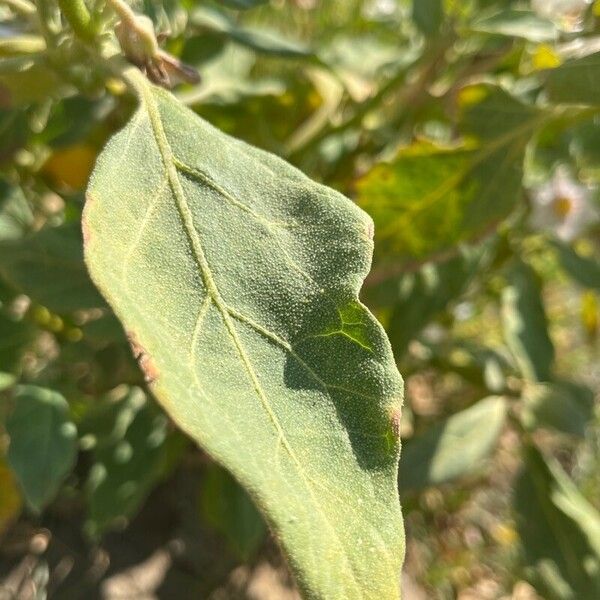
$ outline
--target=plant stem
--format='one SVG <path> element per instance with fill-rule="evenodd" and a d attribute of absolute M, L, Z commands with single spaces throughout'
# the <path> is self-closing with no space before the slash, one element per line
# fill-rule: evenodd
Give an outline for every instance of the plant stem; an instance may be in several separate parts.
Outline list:
<path fill-rule="evenodd" d="M 97 33 L 93 25 L 90 14 L 83 0 L 57 0 L 61 10 L 77 36 L 84 41 L 89 42 L 93 41 Z"/>

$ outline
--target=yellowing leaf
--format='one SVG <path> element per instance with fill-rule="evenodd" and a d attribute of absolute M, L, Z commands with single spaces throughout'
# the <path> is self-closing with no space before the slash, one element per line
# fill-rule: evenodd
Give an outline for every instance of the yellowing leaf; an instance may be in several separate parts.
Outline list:
<path fill-rule="evenodd" d="M 52 177 L 56 183 L 65 185 L 75 190 L 80 190 L 84 188 L 88 180 L 96 158 L 96 150 L 89 146 L 84 144 L 80 144 L 56 150 L 45 163 L 43 167 L 44 172 Z"/>
<path fill-rule="evenodd" d="M 4 532 L 7 527 L 20 513 L 22 506 L 22 499 L 15 481 L 13 474 L 6 464 L 3 459 L 0 459 L 0 535 Z"/>

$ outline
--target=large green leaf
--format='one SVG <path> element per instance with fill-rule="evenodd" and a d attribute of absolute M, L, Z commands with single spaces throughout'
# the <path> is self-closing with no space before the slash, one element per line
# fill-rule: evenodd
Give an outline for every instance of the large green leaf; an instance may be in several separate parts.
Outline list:
<path fill-rule="evenodd" d="M 403 386 L 383 330 L 358 299 L 358 290 L 371 264 L 372 223 L 366 214 L 339 193 L 314 183 L 282 160 L 222 134 L 177 102 L 170 94 L 147 84 L 139 73 L 130 70 L 129 78 L 139 90 L 141 106 L 129 124 L 111 140 L 99 159 L 89 187 L 84 220 L 87 262 L 93 277 L 123 323 L 151 389 L 179 426 L 218 460 L 247 488 L 284 547 L 301 588 L 310 598 L 397 598 L 404 546 L 397 490 L 398 422 Z"/>
<path fill-rule="evenodd" d="M 57 312 L 68 312 L 76 310 L 104 306 L 104 302 L 89 279 L 83 260 L 81 234 L 77 227 L 68 224 L 58 227 L 48 227 L 34 234 L 18 239 L 0 242 L 0 276 L 17 289 L 31 297 L 35 301 Z"/>
<path fill-rule="evenodd" d="M 529 266 L 520 261 L 516 261 L 509 274 L 509 278 L 502 295 L 502 315 L 505 338 L 509 347 L 516 359 L 523 376 L 529 380 L 543 382 L 551 380 L 554 357 L 554 347 L 548 332 L 548 322 L 542 299 L 542 290 L 536 274 Z"/>
<path fill-rule="evenodd" d="M 418 143 L 402 150 L 392 162 L 378 164 L 357 183 L 358 203 L 373 216 L 378 233 L 376 251 L 379 260 L 395 264 L 424 259 L 433 254 L 448 250 L 462 241 L 482 234 L 494 224 L 509 215 L 519 199 L 525 146 L 540 120 L 540 114 L 535 108 L 525 105 L 499 88 L 479 86 L 463 93 L 473 103 L 467 107 L 462 122 L 462 131 L 468 138 L 461 147 L 440 147 L 425 143 Z"/>
<path fill-rule="evenodd" d="M 28 504 L 36 511 L 41 510 L 55 495 L 61 482 L 73 465 L 76 453 L 76 429 L 69 417 L 68 403 L 59 393 L 47 389 L 31 386 L 19 386 L 14 393 L 15 409 L 6 421 L 6 429 L 10 439 L 10 444 L 7 458 L 22 488 Z"/>
<path fill-rule="evenodd" d="M 589 543 L 589 537 L 586 533 L 587 525 L 580 529 L 572 517 L 580 518 L 591 508 L 581 497 L 573 504 L 573 486 L 565 484 L 564 480 L 557 483 L 553 473 L 537 449 L 529 446 L 525 448 L 525 465 L 515 484 L 514 506 L 519 533 L 524 550 L 526 574 L 543 597 L 549 600 L 594 600 L 600 596 L 600 572 L 598 559 Z M 595 520 L 589 533 L 598 536 L 597 514 Z"/>
<path fill-rule="evenodd" d="M 399 486 L 402 491 L 421 488 L 432 485 L 438 485 L 464 475 L 474 470 L 482 460 L 492 452 L 504 425 L 506 413 L 506 401 L 500 397 L 488 397 L 469 408 L 432 427 L 423 434 L 408 442 L 404 448 L 400 468 Z"/>

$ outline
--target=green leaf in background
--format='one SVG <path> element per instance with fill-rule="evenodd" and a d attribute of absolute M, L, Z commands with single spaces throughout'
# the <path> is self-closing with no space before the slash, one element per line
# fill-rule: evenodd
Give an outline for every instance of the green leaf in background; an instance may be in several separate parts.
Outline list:
<path fill-rule="evenodd" d="M 35 329 L 29 322 L 23 320 L 19 321 L 15 320 L 0 312 L 0 370 L 8 372 L 18 372 L 22 355 L 28 345 L 34 339 Z"/>
<path fill-rule="evenodd" d="M 60 314 L 77 310 L 104 306 L 105 304 L 91 282 L 83 261 L 81 233 L 76 225 L 64 225 L 59 227 L 47 227 L 38 232 L 17 240 L 8 240 L 0 243 L 0 277 L 21 292 L 29 296 L 34 301 Z"/>
<path fill-rule="evenodd" d="M 550 100 L 558 103 L 600 105 L 600 52 L 565 62 L 560 66 L 546 72 L 545 87 Z"/>
<path fill-rule="evenodd" d="M 574 487 L 563 482 L 558 483 L 539 451 L 529 445 L 525 450 L 525 465 L 515 484 L 514 505 L 519 533 L 527 565 L 526 574 L 541 595 L 549 600 L 594 600 L 600 597 L 600 564 L 586 535 L 587 523 L 583 530 L 576 526 L 577 522 L 565 513 L 560 505 L 579 518 L 590 508 L 580 497 L 574 504 Z M 590 531 L 597 535 L 597 514 Z"/>
<path fill-rule="evenodd" d="M 583 287 L 600 290 L 600 263 L 595 258 L 583 256 L 577 253 L 572 247 L 555 241 L 553 245 L 557 252 L 562 267 L 569 276 Z"/>
<path fill-rule="evenodd" d="M 16 476 L 28 503 L 35 511 L 39 511 L 52 500 L 64 478 L 70 471 L 74 463 L 76 454 L 77 430 L 69 415 L 69 406 L 64 397 L 55 391 L 33 386 L 17 386 L 14 396 L 14 410 L 7 419 L 6 430 L 10 438 L 7 460 Z"/>
<path fill-rule="evenodd" d="M 242 27 L 229 17 L 223 13 L 208 7 L 197 7 L 189 16 L 191 25 L 202 29 L 223 34 L 239 44 L 261 53 L 278 56 L 285 58 L 305 58 L 313 56 L 312 51 L 303 44 L 284 37 L 274 31 L 250 27 Z"/>
<path fill-rule="evenodd" d="M 432 36 L 438 33 L 444 19 L 444 4 L 443 0 L 412 0 L 412 18 L 416 26 L 427 36 Z"/>
<path fill-rule="evenodd" d="M 530 381 L 546 382 L 551 380 L 554 358 L 554 347 L 548 332 L 548 322 L 541 295 L 542 291 L 536 274 L 531 267 L 520 261 L 516 261 L 509 272 L 507 284 L 502 293 L 502 317 L 505 339 L 518 364 L 523 376 Z"/>
<path fill-rule="evenodd" d="M 526 426 L 532 429 L 540 427 L 550 427 L 556 430 L 583 438 L 586 432 L 586 428 L 593 416 L 594 406 L 594 392 L 587 387 L 571 382 L 563 381 L 544 384 L 527 384 L 523 393 L 524 405 L 523 419 Z"/>
<path fill-rule="evenodd" d="M 432 262 L 428 263 L 418 271 L 403 275 L 396 284 L 398 299 L 394 306 L 387 329 L 396 357 L 400 359 L 407 349 L 409 344 L 432 319 L 465 291 L 478 269 L 481 253 L 469 248 L 463 248 L 457 256 L 439 264 Z"/>
<path fill-rule="evenodd" d="M 437 253 L 448 250 L 461 242 L 482 234 L 510 214 L 519 199 L 522 183 L 522 166 L 526 144 L 541 118 L 538 110 L 522 103 L 498 87 L 476 86 L 463 91 L 463 101 L 467 103 L 462 120 L 462 132 L 470 138 L 459 148 L 440 147 L 420 142 L 402 150 L 392 162 L 378 164 L 357 183 L 358 202 L 374 219 L 377 231 L 376 252 L 379 262 L 396 264 L 425 259 Z"/>
<path fill-rule="evenodd" d="M 475 20 L 470 26 L 473 31 L 490 34 L 521 38 L 534 42 L 550 42 L 556 40 L 558 33 L 556 26 L 553 22 L 543 18 L 533 11 L 520 9 L 506 9 L 490 15 L 486 15 Z"/>
<path fill-rule="evenodd" d="M 86 438 L 93 446 L 93 464 L 86 487 L 88 496 L 89 510 L 87 529 L 92 536 L 97 536 L 111 526 L 126 524 L 128 519 L 136 513 L 148 494 L 164 474 L 168 457 L 167 418 L 155 405 L 147 400 L 143 391 L 134 387 L 125 397 L 117 401 L 100 404 L 97 411 L 93 411 L 82 425 Z"/>
<path fill-rule="evenodd" d="M 21 238 L 30 228 L 33 221 L 33 215 L 30 207 L 21 190 L 8 184 L 7 182 L 0 180 L 0 241 Z"/>
<path fill-rule="evenodd" d="M 240 559 L 247 562 L 252 558 L 265 538 L 266 530 L 264 523 L 259 513 L 246 493 L 232 477 L 223 469 L 215 465 L 211 465 L 203 478 L 200 501 L 201 511 L 207 522 L 223 535 Z"/>
<path fill-rule="evenodd" d="M 494 449 L 505 422 L 506 412 L 506 401 L 500 397 L 489 397 L 478 402 L 471 407 L 452 416 L 445 420 L 434 425 L 423 434 L 409 441 L 404 445 L 400 465 L 399 486 L 401 491 L 415 490 L 434 485 L 439 485 L 472 472 L 482 460 L 489 456 Z"/>
<path fill-rule="evenodd" d="M 84 219 L 87 263 L 94 279 L 128 330 L 134 352 L 152 390 L 176 423 L 222 464 L 245 486 L 279 538 L 300 586 L 309 597 L 360 599 L 398 598 L 404 543 L 397 489 L 398 431 L 402 386 L 385 333 L 356 296 L 371 263 L 372 223 L 367 215 L 341 194 L 315 183 L 282 160 L 222 134 L 177 102 L 169 93 L 149 85 L 138 71 L 130 71 L 128 76 L 140 93 L 141 106 L 127 126 L 111 140 L 99 159 L 89 187 Z"/>

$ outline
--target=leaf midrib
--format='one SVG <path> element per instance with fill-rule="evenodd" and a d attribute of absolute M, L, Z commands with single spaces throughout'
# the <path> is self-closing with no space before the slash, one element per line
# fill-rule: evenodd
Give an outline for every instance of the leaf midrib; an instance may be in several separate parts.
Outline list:
<path fill-rule="evenodd" d="M 193 216 L 178 175 L 176 158 L 171 148 L 162 124 L 159 111 L 145 81 L 136 73 L 132 79 L 141 101 L 146 108 L 153 133 L 167 176 L 172 191 L 175 197 L 177 207 L 185 233 L 192 247 L 193 253 L 199 267 L 202 280 L 206 288 L 207 293 L 220 313 L 227 330 L 263 407 L 267 413 L 278 435 L 278 441 L 282 444 L 294 463 L 312 498 L 314 504 L 319 510 L 333 537 L 337 540 L 340 547 L 344 548 L 335 528 L 317 500 L 311 482 L 289 442 L 276 414 L 273 410 L 259 381 L 253 366 L 239 337 L 227 305 L 223 299 L 214 279 L 193 220 Z M 356 578 L 352 564 L 344 550 L 343 557 L 357 593 L 361 594 L 361 587 Z"/>

